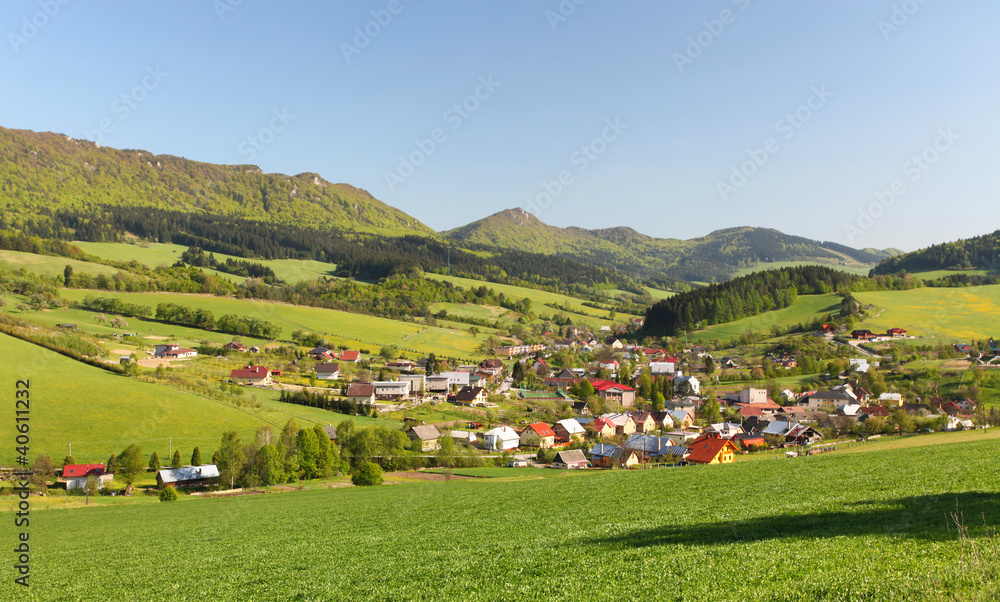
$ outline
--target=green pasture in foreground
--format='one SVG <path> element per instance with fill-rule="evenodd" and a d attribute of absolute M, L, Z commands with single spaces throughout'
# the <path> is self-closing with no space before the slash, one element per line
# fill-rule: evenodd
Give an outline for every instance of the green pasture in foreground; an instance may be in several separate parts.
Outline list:
<path fill-rule="evenodd" d="M 885 332 L 888 328 L 897 327 L 906 329 L 911 336 L 940 338 L 948 342 L 966 341 L 1000 335 L 1000 329 L 996 317 L 1000 311 L 1000 285 L 957 288 L 935 288 L 927 287 L 905 291 L 858 293 L 854 296 L 862 303 L 875 305 L 881 313 L 877 318 L 873 317 L 859 323 L 857 327 L 870 329 L 874 332 Z"/>
<path fill-rule="evenodd" d="M 79 301 L 88 295 L 117 297 L 129 302 L 153 307 L 162 302 L 171 302 L 212 311 L 216 318 L 229 313 L 247 316 L 255 316 L 275 323 L 279 329 L 279 338 L 288 340 L 296 329 L 338 336 L 366 344 L 374 354 L 381 345 L 395 345 L 418 354 L 433 353 L 443 356 L 473 358 L 480 341 L 467 331 L 427 326 L 382 318 L 327 309 L 251 300 L 239 300 L 234 298 L 168 293 L 128 293 L 68 289 L 61 291 L 62 296 L 72 301 Z"/>
<path fill-rule="evenodd" d="M 239 407 L 160 385 L 120 376 L 79 362 L 4 334 L 0 334 L 0 358 L 4 359 L 4 382 L 10 401 L 11 418 L 0 424 L 0 439 L 11 444 L 0 446 L 0 466 L 12 466 L 15 459 L 14 380 L 30 380 L 30 457 L 47 452 L 58 461 L 68 453 L 71 440 L 73 454 L 79 462 L 104 462 L 112 452 L 133 443 L 140 444 L 147 455 L 157 450 L 162 458 L 167 458 L 169 444 L 189 456 L 196 445 L 211 456 L 225 430 L 236 430 L 245 438 L 252 438 L 257 428 L 267 425 L 278 431 L 293 416 L 303 427 L 313 423 L 327 424 L 339 422 L 349 416 L 275 401 L 278 393 L 249 389 L 243 400 L 249 402 L 255 394 L 262 407 Z M 358 423 L 370 423 L 371 419 L 352 417 Z M 385 425 L 399 424 L 382 420 Z"/>
<path fill-rule="evenodd" d="M 984 536 L 984 527 L 1000 522 L 1000 491 L 995 460 L 1000 444 L 994 441 L 714 466 L 572 474 L 563 478 L 518 480 L 479 479 L 204 499 L 185 496 L 177 503 L 34 510 L 31 527 L 33 586 L 19 591 L 9 577 L 0 584 L 0 598 L 54 599 L 371 600 L 880 600 L 993 600 L 997 594 L 998 552 Z M 960 543 L 950 515 L 962 512 L 970 538 Z"/>

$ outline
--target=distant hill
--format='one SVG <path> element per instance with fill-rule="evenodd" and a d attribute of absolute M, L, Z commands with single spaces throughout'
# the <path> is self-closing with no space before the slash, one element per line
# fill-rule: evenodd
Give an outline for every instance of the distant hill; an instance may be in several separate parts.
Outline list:
<path fill-rule="evenodd" d="M 188 212 L 199 212 L 315 228 L 392 235 L 413 234 L 436 237 L 433 230 L 407 214 L 380 201 L 364 190 L 345 184 L 331 184 L 312 172 L 296 175 L 266 174 L 254 165 L 217 165 L 138 150 L 117 150 L 59 134 L 0 128 L 0 228 L 16 228 L 29 220 L 63 209 L 84 209 L 101 206 L 151 207 Z"/>
<path fill-rule="evenodd" d="M 654 279 L 662 276 L 696 282 L 724 281 L 730 278 L 740 269 L 764 262 L 805 261 L 828 265 L 870 266 L 892 254 L 884 251 L 859 250 L 834 243 L 817 241 L 785 234 L 773 229 L 742 227 L 715 231 L 704 237 L 687 240 L 653 238 L 626 227 L 592 230 L 574 227 L 562 228 L 547 225 L 523 209 L 509 209 L 443 234 L 451 240 L 462 243 L 513 248 L 536 253 L 555 255 L 621 271 L 628 275 Z"/>
<path fill-rule="evenodd" d="M 880 262 L 873 270 L 873 274 L 891 274 L 901 271 L 916 272 L 938 270 L 981 270 L 1000 271 L 1000 229 L 993 233 L 962 240 L 935 245 L 912 252 L 888 258 Z"/>

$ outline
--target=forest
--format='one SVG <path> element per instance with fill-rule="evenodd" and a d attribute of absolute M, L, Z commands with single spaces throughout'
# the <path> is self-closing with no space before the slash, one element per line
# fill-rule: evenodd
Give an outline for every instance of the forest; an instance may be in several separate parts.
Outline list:
<path fill-rule="evenodd" d="M 897 273 L 901 271 L 916 272 L 920 271 L 945 270 L 987 269 L 994 272 L 1000 270 L 1000 229 L 993 233 L 956 241 L 935 245 L 913 252 L 885 259 L 872 269 L 872 275 Z"/>

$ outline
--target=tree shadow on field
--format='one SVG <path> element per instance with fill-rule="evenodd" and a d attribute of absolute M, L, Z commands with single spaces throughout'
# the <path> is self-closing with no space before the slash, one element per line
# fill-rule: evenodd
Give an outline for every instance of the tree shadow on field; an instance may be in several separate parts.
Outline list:
<path fill-rule="evenodd" d="M 975 537 L 985 534 L 988 527 L 995 527 L 1000 521 L 1000 494 L 991 492 L 966 492 L 955 494 L 925 495 L 885 501 L 861 501 L 846 505 L 839 511 L 804 514 L 785 514 L 734 520 L 681 525 L 669 524 L 657 528 L 645 529 L 608 537 L 592 538 L 586 544 L 640 548 L 667 545 L 703 545 L 753 542 L 771 540 L 868 535 L 894 535 L 931 540 L 954 540 L 957 536 L 955 517 L 957 513 L 969 530 L 968 535 Z"/>

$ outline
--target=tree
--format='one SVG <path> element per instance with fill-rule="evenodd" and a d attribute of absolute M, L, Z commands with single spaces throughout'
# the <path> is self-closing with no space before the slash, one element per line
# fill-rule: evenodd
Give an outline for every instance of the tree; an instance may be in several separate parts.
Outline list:
<path fill-rule="evenodd" d="M 704 403 L 702 405 L 702 411 L 705 418 L 710 424 L 719 422 L 721 419 L 721 414 L 718 400 L 713 397 L 709 399 Z"/>
<path fill-rule="evenodd" d="M 161 461 L 157 451 L 154 451 L 151 455 L 149 460 L 148 469 L 151 472 L 158 472 L 162 467 Z"/>
<path fill-rule="evenodd" d="M 51 459 L 47 454 L 40 454 L 36 459 L 31 468 L 32 473 L 30 481 L 35 491 L 45 494 L 47 491 L 48 481 L 55 475 L 55 469 Z"/>
<path fill-rule="evenodd" d="M 118 471 L 115 475 L 115 478 L 120 480 L 128 486 L 133 484 L 146 469 L 146 463 L 144 460 L 142 450 L 140 446 L 134 444 L 129 446 L 117 457 L 118 467 Z"/>
<path fill-rule="evenodd" d="M 106 463 L 106 472 L 110 474 L 114 474 L 118 472 L 119 467 L 118 458 L 114 453 L 112 453 Z M 69 456 L 67 458 L 71 460 L 72 456 Z"/>
<path fill-rule="evenodd" d="M 70 465 L 75 465 L 76 463 L 75 457 L 71 455 L 67 455 L 64 459 L 63 462 L 63 466 Z"/>
<path fill-rule="evenodd" d="M 177 451 L 176 449 L 172 458 L 172 462 L 171 466 L 175 469 L 182 468 L 183 466 L 181 455 L 179 449 Z"/>
<path fill-rule="evenodd" d="M 284 466 L 284 453 L 277 444 L 269 443 L 260 448 L 257 458 L 260 482 L 265 485 L 273 485 L 285 481 Z"/>
<path fill-rule="evenodd" d="M 302 477 L 306 479 L 318 478 L 321 474 L 318 464 L 319 464 L 320 447 L 313 429 L 303 429 L 296 435 L 296 447 L 299 459 L 299 467 L 302 473 Z"/>
<path fill-rule="evenodd" d="M 387 362 L 397 358 L 399 355 L 399 350 L 398 346 L 394 345 L 388 345 L 380 347 L 379 355 Z"/>
<path fill-rule="evenodd" d="M 451 436 L 445 435 L 439 439 L 440 448 L 438 452 L 439 464 L 444 467 L 450 467 L 454 466 L 455 445 L 454 439 Z"/>
<path fill-rule="evenodd" d="M 706 357 L 705 369 L 705 373 L 710 375 L 714 373 L 716 369 L 715 361 L 711 355 Z"/>
<path fill-rule="evenodd" d="M 652 406 L 654 411 L 658 412 L 663 410 L 665 405 L 665 400 L 664 396 L 660 391 L 656 391 L 653 396 Z"/>
<path fill-rule="evenodd" d="M 352 476 L 352 483 L 357 486 L 377 486 L 382 484 L 383 480 L 383 473 L 382 468 L 377 464 L 369 461 L 361 464 L 354 472 Z"/>
<path fill-rule="evenodd" d="M 244 454 L 241 441 L 237 432 L 233 430 L 223 433 L 221 444 L 219 450 L 219 460 L 218 465 L 221 482 L 232 487 L 239 478 L 241 472 Z"/>
<path fill-rule="evenodd" d="M 193 451 L 191 461 L 191 466 L 202 466 L 202 460 L 201 456 L 200 447 L 196 446 Z"/>
<path fill-rule="evenodd" d="M 88 498 L 86 503 L 89 504 L 89 497 L 97 495 L 100 487 L 98 479 L 93 475 L 89 475 L 85 484 L 84 489 L 85 494 Z"/>
<path fill-rule="evenodd" d="M 525 366 L 522 361 L 517 361 L 513 364 L 512 373 L 512 377 L 516 385 L 521 385 L 525 379 L 526 373 Z"/>
<path fill-rule="evenodd" d="M 159 494 L 159 500 L 162 502 L 166 502 L 175 501 L 179 498 L 176 490 L 173 485 L 168 485 L 162 489 Z"/>
<path fill-rule="evenodd" d="M 64 279 L 64 283 L 67 287 L 71 285 L 72 278 L 73 274 L 73 267 L 67 264 L 64 268 L 64 273 L 63 271 Z"/>

